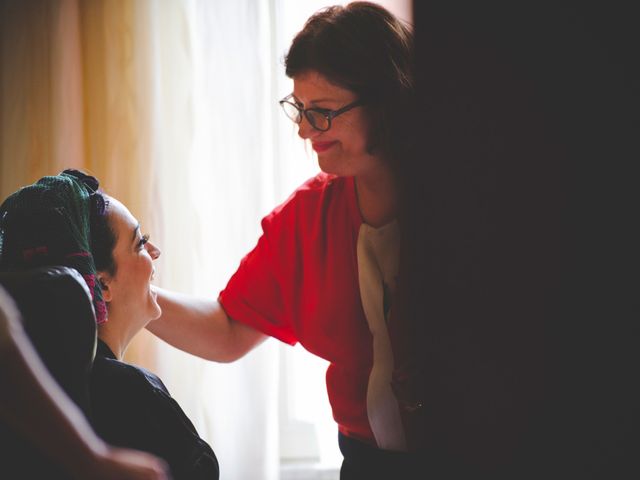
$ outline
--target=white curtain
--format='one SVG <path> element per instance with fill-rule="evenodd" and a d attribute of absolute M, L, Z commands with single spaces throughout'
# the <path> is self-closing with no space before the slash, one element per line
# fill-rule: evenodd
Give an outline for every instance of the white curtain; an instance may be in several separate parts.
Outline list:
<path fill-rule="evenodd" d="M 156 216 L 153 223 L 163 254 L 158 264 L 159 282 L 163 287 L 215 298 L 237 267 L 241 258 L 253 247 L 260 233 L 260 219 L 287 196 L 292 189 L 318 168 L 295 139 L 293 127 L 280 118 L 277 102 L 291 87 L 281 88 L 282 72 L 274 27 L 275 2 L 246 0 L 228 1 L 195 1 L 150 3 L 150 67 L 152 71 L 152 143 L 153 169 L 150 173 L 155 179 Z M 197 359 L 164 344 L 160 345 L 156 363 L 158 372 L 220 459 L 222 479 L 279 479 L 278 396 L 278 341 L 269 340 L 244 358 L 234 363 L 221 365 Z M 287 143 L 298 149 L 297 167 L 288 165 L 284 157 L 275 157 L 280 152 L 278 128 L 286 128 Z"/>

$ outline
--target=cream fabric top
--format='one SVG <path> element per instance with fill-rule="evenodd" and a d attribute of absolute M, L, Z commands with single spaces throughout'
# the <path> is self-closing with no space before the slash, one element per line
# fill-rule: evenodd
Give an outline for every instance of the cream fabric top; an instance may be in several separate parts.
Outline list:
<path fill-rule="evenodd" d="M 373 338 L 373 364 L 369 379 L 367 395 L 367 409 L 370 425 L 379 448 L 400 451 L 407 450 L 405 435 L 401 420 L 399 406 L 391 388 L 391 384 L 394 362 L 390 339 L 387 328 L 391 296 L 395 290 L 398 271 L 399 231 L 397 220 L 382 227 L 375 228 L 363 223 L 359 231 L 357 246 L 357 251 L 360 291 L 362 304 Z"/>

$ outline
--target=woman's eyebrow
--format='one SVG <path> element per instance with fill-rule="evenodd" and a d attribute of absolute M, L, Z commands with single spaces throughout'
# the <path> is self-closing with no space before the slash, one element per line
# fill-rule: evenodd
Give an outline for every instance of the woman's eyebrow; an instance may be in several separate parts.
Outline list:
<path fill-rule="evenodd" d="M 337 99 L 327 98 L 319 98 L 317 99 L 313 99 L 308 102 L 311 105 L 324 102 L 338 102 L 338 100 Z M 302 103 L 294 94 L 293 97 L 297 103 L 303 105 L 303 101 Z"/>
<path fill-rule="evenodd" d="M 318 99 L 314 99 L 309 103 L 316 104 L 314 103 L 329 102 L 335 102 L 339 101 L 337 99 L 325 98 L 322 98 Z"/>

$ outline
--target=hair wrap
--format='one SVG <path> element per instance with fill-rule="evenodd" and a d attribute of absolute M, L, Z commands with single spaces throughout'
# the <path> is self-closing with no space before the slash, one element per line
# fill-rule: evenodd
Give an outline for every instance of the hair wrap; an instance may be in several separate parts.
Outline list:
<path fill-rule="evenodd" d="M 98 325 L 107 321 L 107 312 L 100 285 L 96 278 L 97 273 L 90 246 L 91 233 L 90 228 L 91 214 L 102 215 L 106 213 L 102 196 L 95 194 L 99 185 L 97 179 L 76 170 L 66 170 L 58 175 L 44 177 L 32 184 L 22 188 L 10 195 L 0 206 L 0 270 L 8 271 L 45 266 L 61 265 L 76 269 L 84 278 L 90 290 Z"/>

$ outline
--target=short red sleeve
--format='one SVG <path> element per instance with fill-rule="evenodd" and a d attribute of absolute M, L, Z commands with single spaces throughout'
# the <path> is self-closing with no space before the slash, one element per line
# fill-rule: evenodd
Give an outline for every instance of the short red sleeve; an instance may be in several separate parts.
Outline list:
<path fill-rule="evenodd" d="M 286 209 L 280 206 L 264 218 L 261 223 L 263 232 L 254 249 L 243 258 L 238 269 L 229 281 L 226 287 L 220 294 L 219 299 L 228 316 L 291 345 L 298 342 L 285 308 L 285 301 L 280 282 L 282 266 L 291 262 L 296 253 L 283 248 L 282 236 L 287 233 L 283 216 L 287 216 Z"/>

